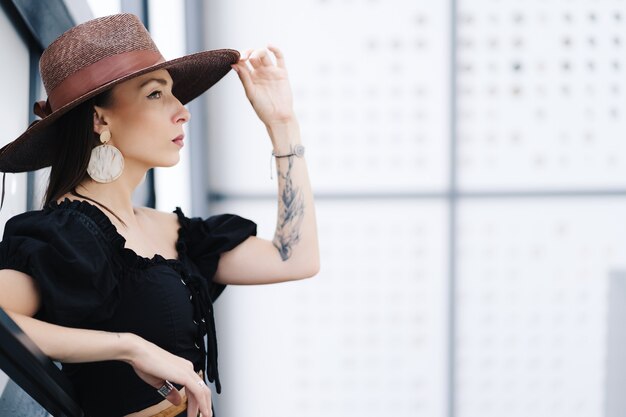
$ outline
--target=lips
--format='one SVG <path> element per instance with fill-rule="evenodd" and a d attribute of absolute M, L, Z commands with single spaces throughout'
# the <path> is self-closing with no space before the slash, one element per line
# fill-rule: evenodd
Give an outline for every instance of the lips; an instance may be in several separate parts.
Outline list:
<path fill-rule="evenodd" d="M 172 140 L 172 142 L 181 147 L 185 146 L 184 145 L 183 141 L 184 139 L 184 135 L 181 134 Z"/>

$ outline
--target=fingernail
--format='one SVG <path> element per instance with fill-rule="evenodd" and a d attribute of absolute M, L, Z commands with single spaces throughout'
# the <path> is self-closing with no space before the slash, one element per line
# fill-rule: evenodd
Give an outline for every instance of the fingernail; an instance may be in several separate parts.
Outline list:
<path fill-rule="evenodd" d="M 232 66 L 231 64 L 231 67 L 234 71 L 238 73 L 239 72 L 239 68 L 237 66 L 233 64 Z"/>

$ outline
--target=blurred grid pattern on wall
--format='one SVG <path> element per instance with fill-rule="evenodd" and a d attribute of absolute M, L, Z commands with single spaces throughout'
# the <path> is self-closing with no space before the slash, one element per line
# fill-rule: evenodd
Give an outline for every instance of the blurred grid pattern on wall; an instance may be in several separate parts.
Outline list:
<path fill-rule="evenodd" d="M 407 1 L 315 1 L 291 2 L 284 0 L 273 3 L 245 0 L 234 3 L 216 2 L 207 9 L 208 48 L 232 47 L 242 49 L 265 46 L 269 42 L 277 43 L 285 53 L 295 98 L 295 105 L 307 146 L 307 160 L 314 175 L 316 192 L 353 193 L 411 193 L 417 191 L 443 191 L 448 185 L 449 89 L 449 69 L 448 6 L 445 2 Z M 261 125 L 243 97 L 240 86 L 225 82 L 212 90 L 210 117 L 211 151 L 216 157 L 211 159 L 212 191 L 227 193 L 273 192 L 276 185 L 269 180 L 268 158 L 271 148 Z"/>
<path fill-rule="evenodd" d="M 225 393 L 217 400 L 225 412 L 246 415 L 358 416 L 369 412 L 397 417 L 603 416 L 606 388 L 606 331 L 609 272 L 626 264 L 625 222 L 626 184 L 622 75 L 626 4 L 616 0 L 529 1 L 521 3 L 513 0 L 399 1 L 322 0 L 299 2 L 216 2 L 206 9 L 208 47 L 258 48 L 272 41 L 285 51 L 318 207 L 323 270 L 314 280 L 260 288 L 231 288 L 220 304 Z M 223 198 L 212 210 L 241 213 L 261 223 L 261 236 L 272 238 L 275 182 L 268 179 L 270 146 L 233 73 L 209 94 L 211 191 Z M 405 319 L 385 321 L 393 309 L 403 310 Z M 372 308 L 372 291 L 380 295 Z"/>
<path fill-rule="evenodd" d="M 626 206 L 626 199 L 602 198 L 546 198 L 539 201 L 531 198 L 466 200 L 460 204 L 458 228 L 458 266 L 459 274 L 457 290 L 458 324 L 456 336 L 457 394 L 459 417 L 520 416 L 544 417 L 567 416 L 602 416 L 605 387 L 606 328 L 610 272 L 618 265 L 626 265 L 626 222 L 622 221 Z"/>
<path fill-rule="evenodd" d="M 462 190 L 492 190 L 613 188 L 626 186 L 626 156 L 623 151 L 626 126 L 624 93 L 626 82 L 624 74 L 626 31 L 626 8 L 623 2 L 614 0 L 529 1 L 458 0 L 457 47 L 458 112 L 459 184 Z"/>
<path fill-rule="evenodd" d="M 604 416 L 607 368 L 606 330 L 610 270 L 626 265 L 626 244 L 623 214 L 626 207 L 626 159 L 624 104 L 622 97 L 626 6 L 619 1 L 528 1 L 462 0 L 458 1 L 456 51 L 458 184 L 460 195 L 458 210 L 457 307 L 455 338 L 455 385 L 456 415 L 465 417 L 518 416 Z M 485 192 L 490 198 L 471 199 Z M 514 199 L 516 193 L 527 195 Z"/>
<path fill-rule="evenodd" d="M 447 207 L 444 199 L 424 201 L 413 198 L 415 193 L 443 193 L 449 180 L 447 160 L 449 143 L 448 4 L 422 1 L 363 2 L 317 1 L 268 3 L 248 0 L 239 2 L 216 2 L 207 8 L 208 48 L 232 47 L 242 49 L 275 43 L 285 54 L 315 193 L 330 196 L 353 195 L 351 202 L 322 196 L 316 204 L 322 255 L 322 272 L 310 281 L 250 288 L 232 287 L 218 304 L 224 394 L 216 398 L 219 412 L 231 415 L 337 417 L 368 414 L 440 417 L 446 415 L 447 359 Z M 239 213 L 260 223 L 259 236 L 272 239 L 276 216 L 276 182 L 269 179 L 270 144 L 263 126 L 256 118 L 234 73 L 209 93 L 209 151 L 211 191 L 226 198 L 211 211 Z"/>

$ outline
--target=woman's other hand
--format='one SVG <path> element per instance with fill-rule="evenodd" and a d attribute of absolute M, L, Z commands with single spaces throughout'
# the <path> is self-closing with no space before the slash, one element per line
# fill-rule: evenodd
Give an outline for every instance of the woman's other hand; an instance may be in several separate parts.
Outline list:
<path fill-rule="evenodd" d="M 188 401 L 187 408 L 187 417 L 196 417 L 199 411 L 202 416 L 212 417 L 211 400 L 211 390 L 194 370 L 191 362 L 172 354 L 149 342 L 137 336 L 134 337 L 131 349 L 126 360 L 133 368 L 137 375 L 144 381 L 156 389 L 160 388 L 167 380 L 184 386 Z M 178 406 L 182 400 L 179 390 L 173 389 L 165 399 Z"/>
<path fill-rule="evenodd" d="M 231 66 L 237 72 L 245 90 L 246 95 L 258 116 L 265 125 L 269 127 L 290 122 L 294 120 L 292 93 L 282 52 L 276 47 L 271 45 L 264 49 L 247 50 L 243 53 L 237 64 Z M 272 60 L 272 53 L 276 62 Z"/>

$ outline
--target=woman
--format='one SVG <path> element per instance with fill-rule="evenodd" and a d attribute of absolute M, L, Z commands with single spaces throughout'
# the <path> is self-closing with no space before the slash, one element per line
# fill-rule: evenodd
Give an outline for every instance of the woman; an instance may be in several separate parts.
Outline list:
<path fill-rule="evenodd" d="M 122 14 L 89 21 L 64 33 L 44 51 L 39 64 L 49 100 L 37 103 L 35 111 L 42 119 L 0 151 L 0 171 L 21 172 L 52 166 L 43 210 L 24 213 L 8 220 L 0 247 L 0 304 L 48 356 L 64 363 L 63 370 L 74 385 L 87 416 L 212 416 L 211 393 L 204 381 L 206 375 L 220 391 L 212 303 L 227 284 L 265 284 L 309 277 L 318 273 L 319 258 L 313 201 L 283 57 L 277 48 L 266 49 L 248 51 L 242 56 L 231 50 L 208 51 L 165 62 L 140 21 L 134 15 Z M 150 168 L 176 165 L 184 141 L 183 126 L 191 116 L 183 104 L 198 96 L 234 68 L 254 109 L 268 130 L 276 158 L 279 187 L 278 223 L 273 241 L 257 238 L 255 224 L 232 214 L 203 219 L 185 217 L 180 208 L 171 214 L 132 205 L 131 194 Z"/>

